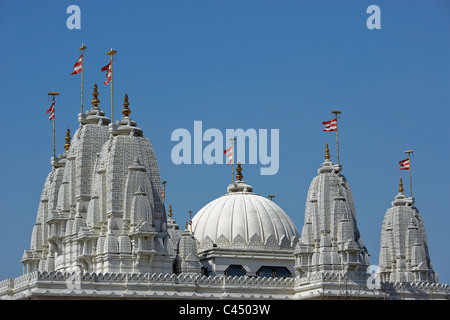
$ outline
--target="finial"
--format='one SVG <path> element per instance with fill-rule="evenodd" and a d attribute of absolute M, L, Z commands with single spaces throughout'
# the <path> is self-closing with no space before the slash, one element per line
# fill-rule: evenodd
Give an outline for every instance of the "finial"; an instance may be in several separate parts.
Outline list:
<path fill-rule="evenodd" d="M 128 107 L 129 105 L 127 93 L 126 93 L 124 97 L 124 104 L 123 102 L 124 109 L 123 107 L 122 114 L 126 117 L 127 117 L 131 114 L 131 110 Z"/>
<path fill-rule="evenodd" d="M 67 150 L 68 151 L 70 147 L 71 136 L 70 135 L 70 129 L 69 126 L 66 132 L 66 136 L 65 139 L 66 143 L 64 145 L 65 150 Z"/>
<path fill-rule="evenodd" d="M 243 169 L 241 168 L 241 164 L 242 163 L 238 162 L 236 170 L 237 172 L 236 178 L 239 182 L 240 181 L 244 178 L 243 177 L 242 173 L 241 173 Z"/>
<path fill-rule="evenodd" d="M 273 201 L 273 197 L 274 199 L 275 195 L 268 195 L 268 199 L 269 197 L 271 201 Z"/>
<path fill-rule="evenodd" d="M 329 150 L 328 145 L 328 143 L 326 143 L 325 152 L 325 159 L 329 160 L 330 158 Z"/>
<path fill-rule="evenodd" d="M 404 191 L 403 185 L 402 178 L 400 178 L 399 185 L 399 190 L 398 188 L 399 193 L 403 193 Z"/>
<path fill-rule="evenodd" d="M 94 107 L 98 107 L 98 106 L 100 102 L 100 99 L 99 101 L 98 96 L 99 94 L 97 90 L 98 88 L 96 82 L 94 85 L 94 90 L 92 94 L 94 98 L 93 98 L 91 102 Z"/>
<path fill-rule="evenodd" d="M 169 213 L 168 215 L 171 219 L 173 215 L 172 212 L 172 208 L 170 204 L 169 207 Z"/>

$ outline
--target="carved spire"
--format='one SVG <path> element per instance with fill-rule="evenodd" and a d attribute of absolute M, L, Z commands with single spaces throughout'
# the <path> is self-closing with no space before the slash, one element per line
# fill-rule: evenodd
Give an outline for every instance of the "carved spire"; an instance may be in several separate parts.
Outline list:
<path fill-rule="evenodd" d="M 65 150 L 68 151 L 70 147 L 71 136 L 70 135 L 71 131 L 70 133 L 70 129 L 69 126 L 66 132 L 66 136 L 65 139 L 66 143 L 64 145 Z"/>
<path fill-rule="evenodd" d="M 124 101 L 123 105 L 124 107 L 122 111 L 122 113 L 125 117 L 129 117 L 130 113 L 131 115 L 131 109 L 130 111 L 129 106 L 128 97 L 127 92 L 124 97 Z"/>
<path fill-rule="evenodd" d="M 400 178 L 399 183 L 399 190 L 398 188 L 399 193 L 403 193 L 404 191 L 403 185 L 402 178 Z"/>
<path fill-rule="evenodd" d="M 330 159 L 330 157 L 328 143 L 326 143 L 325 152 L 325 159 L 328 160 Z"/>
<path fill-rule="evenodd" d="M 100 99 L 99 101 L 98 96 L 99 94 L 97 90 L 98 88 L 96 82 L 94 85 L 94 90 L 92 94 L 93 96 L 93 98 L 91 102 L 94 107 L 98 107 L 99 103 L 100 105 Z"/>
<path fill-rule="evenodd" d="M 239 161 L 237 165 L 238 167 L 236 169 L 237 173 L 236 178 L 239 182 L 240 181 L 244 178 L 243 177 L 242 173 L 241 173 L 243 169 L 241 168 L 241 164 Z"/>

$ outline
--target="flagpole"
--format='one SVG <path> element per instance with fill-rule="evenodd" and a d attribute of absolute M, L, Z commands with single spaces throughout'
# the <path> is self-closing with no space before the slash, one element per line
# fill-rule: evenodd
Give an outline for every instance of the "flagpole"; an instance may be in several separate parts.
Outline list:
<path fill-rule="evenodd" d="M 106 54 L 110 56 L 111 70 L 111 123 L 115 123 L 113 121 L 113 55 L 117 53 L 117 51 L 112 49 Z"/>
<path fill-rule="evenodd" d="M 234 152 L 234 140 L 235 142 L 236 138 L 229 138 L 230 142 L 231 140 L 231 144 L 232 150 L 231 148 L 233 158 L 232 159 L 232 182 L 234 185 L 234 161 L 235 157 Z"/>
<path fill-rule="evenodd" d="M 81 73 L 81 113 L 83 113 L 83 95 L 84 83 L 83 85 L 84 77 L 84 51 L 87 47 L 82 44 L 82 46 L 78 49 L 82 51 L 82 56 Z"/>
<path fill-rule="evenodd" d="M 54 159 L 56 157 L 55 140 L 55 112 L 56 108 L 54 106 L 53 109 L 53 128 L 53 155 Z M 49 97 L 51 94 L 52 98 L 52 104 L 55 100 L 55 95 L 59 95 L 59 92 L 48 92 Z"/>
<path fill-rule="evenodd" d="M 162 182 L 163 186 L 163 196 L 164 194 L 163 199 L 163 203 L 165 203 L 165 190 L 167 181 L 164 181 Z"/>
<path fill-rule="evenodd" d="M 341 111 L 334 110 L 334 111 L 330 112 L 335 115 L 336 123 L 336 135 L 337 151 L 337 163 L 340 164 L 339 153 L 339 147 L 338 132 L 338 128 L 337 124 L 338 114 L 341 114 Z"/>
<path fill-rule="evenodd" d="M 413 150 L 407 150 L 406 149 L 405 154 L 407 154 L 409 162 L 409 170 L 410 186 L 410 193 L 412 199 L 412 181 L 411 166 L 412 168 L 411 163 L 411 155 L 413 152 Z"/>
<path fill-rule="evenodd" d="M 189 224 L 191 232 L 192 232 L 192 211 L 191 210 L 187 211 L 189 212 L 190 220 L 189 219 Z"/>

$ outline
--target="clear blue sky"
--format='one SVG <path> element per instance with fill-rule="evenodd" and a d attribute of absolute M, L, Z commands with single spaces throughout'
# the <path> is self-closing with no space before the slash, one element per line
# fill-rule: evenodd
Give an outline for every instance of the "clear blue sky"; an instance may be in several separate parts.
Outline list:
<path fill-rule="evenodd" d="M 230 180 L 230 168 L 225 165 L 173 165 L 170 155 L 175 143 L 169 140 L 174 129 L 185 128 L 192 132 L 194 120 L 202 120 L 204 128 L 231 129 L 280 129 L 280 168 L 277 175 L 259 176 L 260 165 L 244 165 L 244 179 L 261 195 L 275 194 L 275 200 L 292 218 L 300 231 L 303 225 L 306 192 L 323 159 L 325 142 L 329 141 L 332 160 L 336 160 L 335 134 L 322 132 L 322 122 L 331 119 L 331 110 L 342 110 L 340 122 L 340 159 L 354 195 L 359 229 L 373 264 L 378 264 L 381 224 L 386 210 L 397 193 L 399 177 L 403 177 L 408 192 L 408 172 L 398 170 L 398 161 L 404 159 L 404 150 L 413 149 L 413 187 L 417 206 L 425 223 L 432 262 L 442 282 L 450 283 L 449 219 L 450 171 L 446 162 L 450 157 L 449 139 L 450 65 L 450 3 L 446 1 L 265 1 L 202 1 L 0 1 L 0 40 L 2 51 L 0 84 L 3 118 L 0 128 L 1 168 L 0 279 L 19 276 L 23 270 L 20 261 L 24 249 L 28 249 L 43 183 L 49 171 L 52 152 L 52 127 L 45 112 L 49 105 L 47 93 L 52 90 L 61 92 L 57 104 L 57 153 L 63 153 L 64 135 L 68 125 L 74 133 L 78 127 L 77 116 L 80 109 L 80 77 L 70 75 L 82 42 L 88 47 L 85 53 L 85 106 L 89 108 L 94 81 L 98 83 L 102 109 L 110 116 L 109 86 L 104 86 L 105 74 L 99 71 L 108 61 L 107 51 L 112 47 L 118 51 L 114 65 L 115 119 L 119 119 L 123 94 L 128 93 L 132 116 L 153 144 L 158 158 L 162 179 L 168 181 L 166 203 L 172 203 L 175 218 L 182 227 L 188 218 L 188 210 L 196 212 L 207 203 L 225 193 Z M 366 9 L 371 3 L 381 7 L 381 30 L 368 30 Z M 81 9 L 81 30 L 68 30 L 66 7 L 76 3 Z"/>

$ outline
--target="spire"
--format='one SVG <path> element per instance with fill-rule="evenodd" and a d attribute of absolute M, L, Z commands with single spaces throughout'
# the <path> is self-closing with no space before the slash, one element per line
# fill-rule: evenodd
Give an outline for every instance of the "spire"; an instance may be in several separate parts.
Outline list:
<path fill-rule="evenodd" d="M 396 282 L 428 282 L 430 283 L 439 282 L 437 275 L 434 271 L 427 245 L 427 238 L 424 223 L 418 210 L 414 205 L 414 198 L 408 198 L 404 193 L 402 177 L 399 180 L 399 193 L 395 196 L 395 200 L 391 203 L 392 207 L 387 210 L 384 216 L 381 230 L 380 241 L 380 253 L 379 257 L 380 277 L 381 281 Z"/>
<path fill-rule="evenodd" d="M 65 150 L 68 151 L 70 147 L 71 136 L 70 135 L 71 131 L 70 133 L 70 129 L 69 126 L 66 132 L 66 136 L 65 139 L 66 143 L 64 145 Z"/>
<path fill-rule="evenodd" d="M 330 157 L 328 143 L 326 143 L 325 152 L 325 159 L 328 160 L 330 159 Z"/>
<path fill-rule="evenodd" d="M 237 173 L 236 178 L 239 182 L 243 179 L 243 176 L 241 172 L 242 172 L 241 164 L 239 161 L 237 165 L 238 167 L 236 169 Z"/>
<path fill-rule="evenodd" d="M 123 105 L 124 107 L 122 111 L 122 113 L 124 116 L 125 117 L 129 117 L 129 116 L 131 113 L 131 111 L 128 106 L 129 106 L 128 97 L 127 92 L 124 97 L 124 101 Z"/>
<path fill-rule="evenodd" d="M 168 217 L 171 218 L 172 218 L 173 214 L 172 213 L 172 208 L 170 204 L 169 207 L 169 212 Z"/>
<path fill-rule="evenodd" d="M 98 96 L 99 94 L 97 90 L 98 88 L 96 82 L 94 85 L 94 90 L 92 94 L 94 98 L 93 98 L 91 102 L 94 107 L 98 107 L 99 103 L 100 105 L 100 99 L 99 101 Z"/>
<path fill-rule="evenodd" d="M 363 279 L 365 271 L 370 264 L 368 252 L 363 243 L 356 221 L 356 211 L 350 187 L 345 177 L 340 173 L 341 165 L 330 161 L 329 144 L 325 144 L 325 159 L 318 170 L 318 175 L 312 179 L 308 192 L 305 210 L 305 223 L 302 230 L 302 235 L 299 241 L 299 245 L 294 254 L 296 258 L 295 268 L 300 276 L 310 276 L 317 272 L 323 274 L 330 272 L 343 272 L 348 279 L 355 282 Z M 343 261 L 338 261 L 340 256 Z"/>
<path fill-rule="evenodd" d="M 399 193 L 403 193 L 404 191 L 403 185 L 402 178 L 400 178 L 399 183 L 399 190 L 398 188 Z"/>

